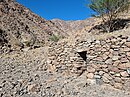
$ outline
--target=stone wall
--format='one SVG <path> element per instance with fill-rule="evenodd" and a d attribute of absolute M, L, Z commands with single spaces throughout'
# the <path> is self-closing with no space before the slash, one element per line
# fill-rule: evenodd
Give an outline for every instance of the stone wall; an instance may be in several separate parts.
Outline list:
<path fill-rule="evenodd" d="M 48 68 L 51 68 L 50 72 L 52 69 L 57 72 L 62 72 L 66 70 L 71 71 L 69 72 L 74 73 L 80 75 L 84 72 L 86 73 L 86 76 L 90 83 L 97 82 L 95 83 L 101 84 L 106 83 L 116 87 L 117 88 L 121 88 L 122 90 L 124 83 L 130 79 L 130 37 L 122 36 L 121 35 L 117 37 L 111 37 L 104 40 L 84 41 L 78 43 L 72 46 L 73 45 L 68 45 L 67 42 L 65 42 L 53 43 L 49 48 L 47 63 Z M 78 53 L 83 51 L 86 51 L 86 54 L 87 58 L 85 62 Z"/>

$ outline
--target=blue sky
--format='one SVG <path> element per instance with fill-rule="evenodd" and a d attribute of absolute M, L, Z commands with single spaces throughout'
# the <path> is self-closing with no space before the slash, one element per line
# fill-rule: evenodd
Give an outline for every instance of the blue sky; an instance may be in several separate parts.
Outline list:
<path fill-rule="evenodd" d="M 15 0 L 18 2 L 28 8 L 33 12 L 42 17 L 48 20 L 56 18 L 64 20 L 82 20 L 87 18 L 91 16 L 92 12 L 92 11 L 84 5 L 88 4 L 88 1 L 90 0 Z"/>

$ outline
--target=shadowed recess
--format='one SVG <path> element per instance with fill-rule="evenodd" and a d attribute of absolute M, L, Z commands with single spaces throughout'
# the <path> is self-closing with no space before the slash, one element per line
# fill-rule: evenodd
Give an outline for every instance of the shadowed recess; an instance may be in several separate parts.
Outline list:
<path fill-rule="evenodd" d="M 87 55 L 87 51 L 80 51 L 82 52 L 77 52 L 80 56 L 80 58 L 81 56 L 83 60 L 86 61 L 87 58 L 86 53 Z"/>

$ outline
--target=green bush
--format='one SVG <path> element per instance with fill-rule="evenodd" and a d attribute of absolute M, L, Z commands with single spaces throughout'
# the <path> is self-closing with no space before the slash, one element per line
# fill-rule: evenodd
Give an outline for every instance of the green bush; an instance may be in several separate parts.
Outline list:
<path fill-rule="evenodd" d="M 49 38 L 51 41 L 58 42 L 60 38 L 60 37 L 54 34 L 52 34 Z"/>
<path fill-rule="evenodd" d="M 96 11 L 96 15 L 101 17 L 103 22 L 104 23 L 108 22 L 106 23 L 108 24 L 103 26 L 103 27 L 106 32 L 110 32 L 111 30 L 112 28 L 113 30 L 113 20 L 116 20 L 118 17 L 120 13 L 125 11 L 128 12 L 129 7 L 130 3 L 129 0 L 90 0 L 90 4 L 88 5 L 95 13 Z"/>

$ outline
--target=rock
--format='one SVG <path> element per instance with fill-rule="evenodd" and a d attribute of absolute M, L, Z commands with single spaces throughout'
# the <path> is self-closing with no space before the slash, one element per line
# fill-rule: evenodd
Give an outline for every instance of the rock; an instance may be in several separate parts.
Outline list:
<path fill-rule="evenodd" d="M 101 65 L 102 68 L 107 68 L 109 66 L 107 65 Z"/>
<path fill-rule="evenodd" d="M 103 76 L 111 80 L 112 80 L 111 76 L 109 74 L 105 73 Z"/>
<path fill-rule="evenodd" d="M 103 60 L 106 60 L 108 57 L 108 55 L 104 54 L 102 56 Z"/>
<path fill-rule="evenodd" d="M 130 42 L 126 42 L 126 44 L 125 42 L 126 46 L 130 48 Z"/>
<path fill-rule="evenodd" d="M 110 74 L 113 75 L 115 74 L 115 72 L 111 71 L 110 70 Z"/>
<path fill-rule="evenodd" d="M 73 65 L 71 64 L 66 64 L 67 67 L 71 67 Z"/>
<path fill-rule="evenodd" d="M 95 68 L 94 68 L 90 66 L 87 67 L 87 72 L 94 73 L 95 72 Z"/>
<path fill-rule="evenodd" d="M 113 43 L 117 42 L 117 39 L 113 38 L 114 39 L 111 39 L 112 44 Z"/>
<path fill-rule="evenodd" d="M 109 74 L 105 73 L 102 77 L 102 79 L 105 83 L 109 83 L 111 81 L 109 80 L 113 80 L 112 79 Z"/>
<path fill-rule="evenodd" d="M 84 66 L 81 64 L 73 64 L 75 68 L 78 68 Z"/>
<path fill-rule="evenodd" d="M 125 57 L 126 58 L 122 58 L 119 60 L 123 63 L 126 63 L 130 61 Z"/>
<path fill-rule="evenodd" d="M 121 76 L 120 73 L 116 73 L 115 76 L 116 77 L 120 77 Z"/>
<path fill-rule="evenodd" d="M 92 73 L 88 73 L 87 76 L 87 78 L 92 79 L 94 76 L 94 74 Z"/>
<path fill-rule="evenodd" d="M 121 41 L 121 45 L 122 44 L 126 42 L 126 39 L 122 39 Z"/>
<path fill-rule="evenodd" d="M 127 39 L 127 42 L 130 42 L 130 35 Z"/>
<path fill-rule="evenodd" d="M 96 44 L 100 44 L 100 41 L 98 40 L 95 41 Z"/>
<path fill-rule="evenodd" d="M 106 72 L 101 71 L 99 71 L 99 75 L 101 76 Z"/>
<path fill-rule="evenodd" d="M 101 57 L 97 57 L 92 60 L 98 61 L 102 61 L 103 59 Z"/>
<path fill-rule="evenodd" d="M 95 80 L 96 79 L 100 79 L 102 77 L 99 75 L 94 75 Z"/>
<path fill-rule="evenodd" d="M 111 58 L 118 57 L 120 58 L 119 53 L 119 52 L 114 50 L 113 53 L 112 51 L 113 57 Z"/>
<path fill-rule="evenodd" d="M 106 48 L 102 48 L 101 50 L 102 52 L 106 52 L 108 50 Z"/>
<path fill-rule="evenodd" d="M 123 87 L 124 86 L 120 83 L 116 83 L 115 82 L 114 87 L 118 89 L 122 89 Z"/>
<path fill-rule="evenodd" d="M 102 70 L 107 73 L 110 71 L 106 68 L 103 68 Z"/>
<path fill-rule="evenodd" d="M 129 58 L 130 56 L 130 52 L 127 52 L 126 54 Z"/>
<path fill-rule="evenodd" d="M 96 58 L 96 56 L 88 55 L 87 54 L 87 58 L 90 59 Z"/>
<path fill-rule="evenodd" d="M 2 16 L 2 11 L 0 11 L 0 16 Z"/>
<path fill-rule="evenodd" d="M 126 57 L 128 58 L 129 61 L 130 59 L 130 57 Z"/>
<path fill-rule="evenodd" d="M 104 62 L 107 64 L 112 64 L 112 59 L 108 59 Z"/>
<path fill-rule="evenodd" d="M 113 65 L 113 66 L 117 67 L 119 65 L 120 61 L 121 60 L 118 60 L 114 62 Z"/>
<path fill-rule="evenodd" d="M 121 76 L 124 77 L 128 77 L 129 76 L 127 72 L 125 70 L 124 72 L 120 72 Z"/>
<path fill-rule="evenodd" d="M 122 79 L 119 77 L 114 77 L 114 81 L 118 83 L 122 83 Z"/>
<path fill-rule="evenodd" d="M 109 66 L 108 68 L 110 71 L 118 73 L 120 71 L 117 67 L 113 66 Z"/>
<path fill-rule="evenodd" d="M 130 68 L 128 68 L 127 71 L 128 74 L 130 74 Z"/>
<path fill-rule="evenodd" d="M 122 63 L 124 64 L 119 64 L 118 67 L 120 69 L 126 70 L 126 69 L 130 68 L 130 63 Z"/>
<path fill-rule="evenodd" d="M 100 65 L 92 64 L 89 65 L 93 65 L 92 66 L 95 70 L 99 70 L 100 69 Z"/>
<path fill-rule="evenodd" d="M 126 80 L 127 82 L 130 78 L 128 77 L 121 77 L 121 79 L 123 80 L 123 84 Z"/>
<path fill-rule="evenodd" d="M 110 50 L 110 54 L 108 56 L 110 60 L 113 56 L 112 52 L 114 51 L 112 50 Z"/>
<path fill-rule="evenodd" d="M 121 47 L 118 45 L 119 46 L 115 45 L 111 45 L 112 50 L 113 49 L 117 49 Z"/>
<path fill-rule="evenodd" d="M 103 76 L 102 78 L 103 82 L 108 83 L 111 81 L 107 78 Z"/>
<path fill-rule="evenodd" d="M 30 50 L 30 47 L 25 47 L 27 48 L 23 48 L 22 51 L 26 52 Z"/>
<path fill-rule="evenodd" d="M 119 59 L 119 56 L 113 56 L 112 59 L 113 60 L 115 61 Z"/>
<path fill-rule="evenodd" d="M 129 52 L 130 50 L 130 48 L 126 47 L 125 48 L 124 47 L 122 51 L 125 52 Z"/>
<path fill-rule="evenodd" d="M 119 48 L 115 48 L 114 51 L 119 51 L 120 49 Z"/>

